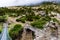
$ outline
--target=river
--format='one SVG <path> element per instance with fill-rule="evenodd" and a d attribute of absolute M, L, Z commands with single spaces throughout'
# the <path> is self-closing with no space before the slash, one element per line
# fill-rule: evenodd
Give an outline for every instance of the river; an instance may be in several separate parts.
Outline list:
<path fill-rule="evenodd" d="M 1 34 L 1 40 L 10 40 L 9 34 L 8 31 L 8 23 L 4 23 L 3 26 L 3 30 Z"/>

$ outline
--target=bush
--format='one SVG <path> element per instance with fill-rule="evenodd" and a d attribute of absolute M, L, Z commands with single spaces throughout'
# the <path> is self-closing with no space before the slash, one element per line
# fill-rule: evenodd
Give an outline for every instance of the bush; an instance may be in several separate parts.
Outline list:
<path fill-rule="evenodd" d="M 9 17 L 10 16 L 13 17 L 17 17 L 17 13 L 10 13 Z"/>
<path fill-rule="evenodd" d="M 51 19 L 54 21 L 52 22 L 56 22 L 60 25 L 59 19 L 58 21 L 56 18 Z"/>
<path fill-rule="evenodd" d="M 30 24 L 32 25 L 32 26 L 36 28 L 43 29 L 44 28 L 43 25 L 47 23 L 45 22 L 49 22 L 51 19 L 52 18 L 45 16 L 47 17 L 40 18 L 42 19 L 37 20 Z"/>
<path fill-rule="evenodd" d="M 39 20 L 37 21 L 36 21 L 30 24 L 32 25 L 32 26 L 36 28 L 43 29 L 43 25 L 47 22 L 43 20 Z"/>
<path fill-rule="evenodd" d="M 59 21 L 55 18 L 51 19 L 55 22 L 57 22 Z"/>
<path fill-rule="evenodd" d="M 43 20 L 48 21 L 52 20 L 51 19 L 51 17 L 47 16 L 46 15 L 43 19 Z"/>
<path fill-rule="evenodd" d="M 34 20 L 39 19 L 41 18 L 39 17 L 41 16 L 37 15 L 33 17 Z"/>
<path fill-rule="evenodd" d="M 23 27 L 22 29 L 22 26 L 20 24 L 16 24 L 13 29 L 11 29 L 9 33 L 10 33 L 10 35 L 13 40 L 19 36 L 20 35 L 21 35 Z"/>
<path fill-rule="evenodd" d="M 33 21 L 33 16 L 29 15 L 30 16 L 26 16 L 28 22 L 29 21 Z"/>
<path fill-rule="evenodd" d="M 0 22 L 5 22 L 7 20 L 6 17 L 7 16 L 0 16 Z"/>
<path fill-rule="evenodd" d="M 30 12 L 32 13 L 27 13 L 26 15 L 27 21 L 33 21 L 35 15 L 34 12 Z"/>
<path fill-rule="evenodd" d="M 20 22 L 25 23 L 26 19 L 26 17 L 24 16 L 18 19 L 15 20 L 18 22 L 22 21 Z"/>

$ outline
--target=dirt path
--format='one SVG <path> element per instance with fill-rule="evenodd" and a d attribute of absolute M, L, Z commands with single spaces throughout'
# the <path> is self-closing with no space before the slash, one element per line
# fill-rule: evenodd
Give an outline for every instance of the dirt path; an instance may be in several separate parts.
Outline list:
<path fill-rule="evenodd" d="M 10 17 L 8 17 L 8 22 L 10 23 L 21 24 L 23 27 L 24 25 L 24 24 L 20 22 L 17 22 L 16 19 L 22 17 L 20 16 L 18 17 L 14 17 L 16 18 Z"/>

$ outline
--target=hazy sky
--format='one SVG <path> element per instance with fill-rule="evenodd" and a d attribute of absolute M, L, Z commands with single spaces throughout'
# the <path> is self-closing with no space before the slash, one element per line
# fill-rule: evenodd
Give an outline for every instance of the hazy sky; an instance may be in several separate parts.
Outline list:
<path fill-rule="evenodd" d="M 27 5 L 39 3 L 45 1 L 49 1 L 47 0 L 0 0 L 0 7 L 11 6 L 19 5 L 19 6 L 23 5 Z M 59 0 L 55 0 L 53 1 L 57 1 Z M 48 0 L 51 1 L 53 0 Z"/>

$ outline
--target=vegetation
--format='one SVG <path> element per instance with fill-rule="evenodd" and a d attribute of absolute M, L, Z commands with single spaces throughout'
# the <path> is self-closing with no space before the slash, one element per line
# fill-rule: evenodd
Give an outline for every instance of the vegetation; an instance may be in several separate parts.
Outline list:
<path fill-rule="evenodd" d="M 33 21 L 33 17 L 36 15 L 33 13 L 28 13 L 30 14 L 26 14 L 27 21 Z"/>
<path fill-rule="evenodd" d="M 33 22 L 34 23 L 31 23 L 32 26 L 36 28 L 43 29 L 44 28 L 43 25 L 44 25 L 51 20 L 51 18 L 46 16 L 47 17 L 44 17 L 38 20 Z"/>
<path fill-rule="evenodd" d="M 6 17 L 10 17 L 17 18 L 16 21 L 18 23 L 18 22 L 22 23 L 20 22 L 25 23 L 27 21 L 31 22 L 31 26 L 36 28 L 43 29 L 44 27 L 43 26 L 48 22 L 52 20 L 55 22 L 59 23 L 60 25 L 60 22 L 55 18 L 51 19 L 51 17 L 54 15 L 51 16 L 47 15 L 51 13 L 51 11 L 53 11 L 59 13 L 60 13 L 60 5 L 59 5 L 49 2 L 45 3 L 47 2 L 43 2 L 40 6 L 30 7 L 25 6 L 27 7 L 20 7 L 12 8 L 10 9 L 6 7 L 5 8 L 1 7 L 3 8 L 0 8 L 0 22 L 4 22 L 7 21 L 8 18 Z M 11 35 L 12 40 L 14 40 L 20 37 L 21 37 L 22 32 L 23 28 L 20 24 L 19 24 L 15 24 L 17 25 L 14 25 L 13 29 L 12 27 L 11 30 L 9 31 L 10 37 Z M 41 11 L 44 11 L 45 12 L 45 16 L 40 16 L 42 15 L 38 13 Z M 21 16 L 21 18 L 19 18 L 17 17 Z M 26 16 L 23 16 L 24 15 Z M 13 24 L 12 25 L 13 27 Z M 0 32 L 1 32 L 1 31 L 0 30 Z"/>
<path fill-rule="evenodd" d="M 5 14 L 4 16 L 0 16 L 0 22 L 3 22 L 7 21 L 7 16 Z"/>
<path fill-rule="evenodd" d="M 57 22 L 60 26 L 60 21 L 55 18 L 51 19 L 54 21 L 52 22 Z"/>
<path fill-rule="evenodd" d="M 2 27 L 3 23 L 0 23 L 0 34 L 2 31 L 3 25 Z"/>
<path fill-rule="evenodd" d="M 20 22 L 25 23 L 26 19 L 26 17 L 24 16 L 15 20 L 18 22 L 22 21 Z"/>
<path fill-rule="evenodd" d="M 10 30 L 10 35 L 13 40 L 14 40 L 19 36 L 20 37 L 23 29 L 21 25 L 20 24 L 16 24 L 12 30 Z"/>
<path fill-rule="evenodd" d="M 53 4 L 58 5 L 57 3 L 49 2 L 42 2 L 41 5 L 49 5 Z"/>

